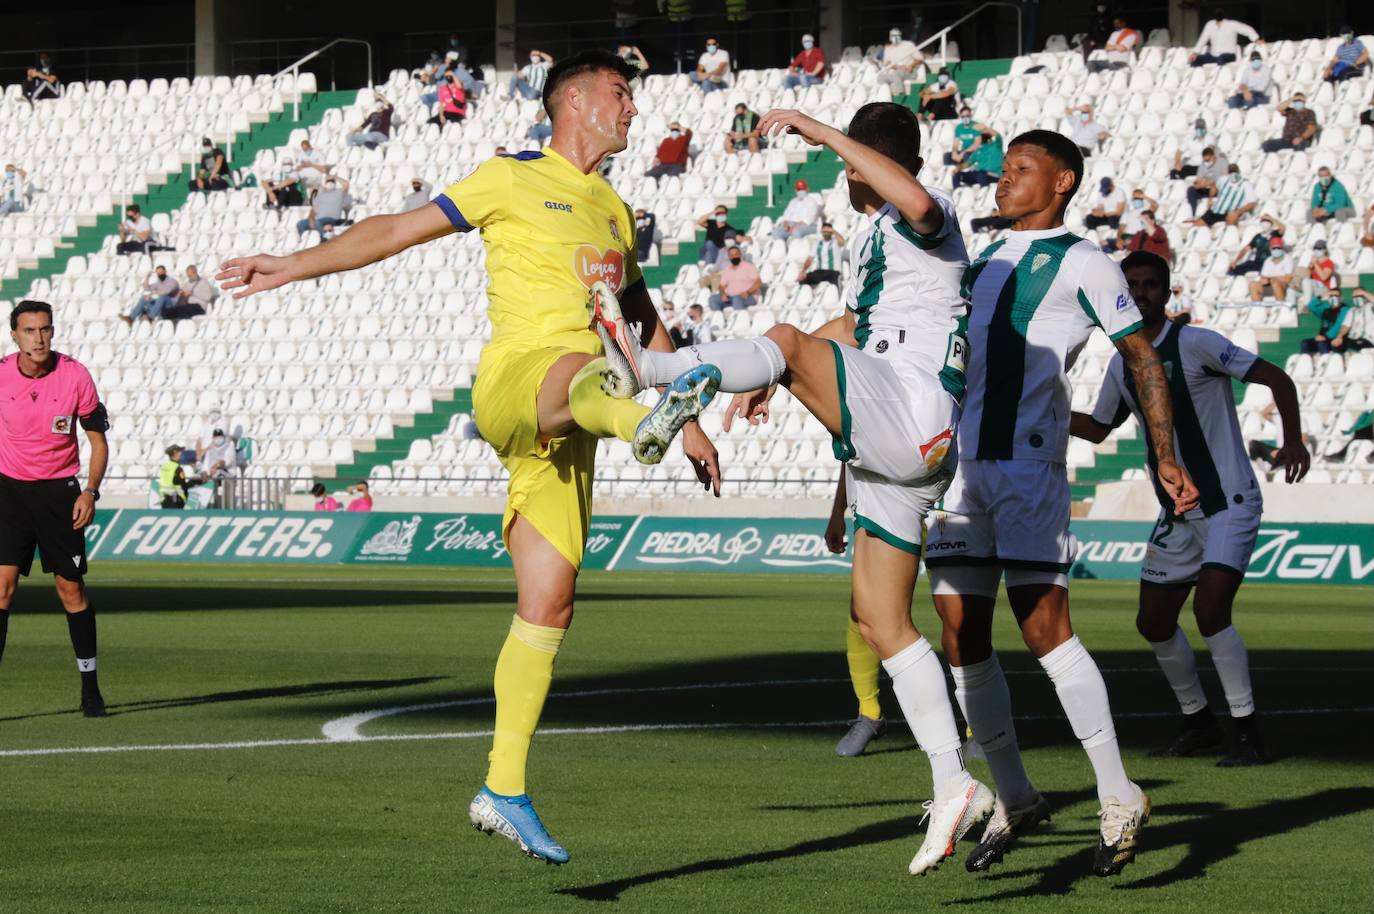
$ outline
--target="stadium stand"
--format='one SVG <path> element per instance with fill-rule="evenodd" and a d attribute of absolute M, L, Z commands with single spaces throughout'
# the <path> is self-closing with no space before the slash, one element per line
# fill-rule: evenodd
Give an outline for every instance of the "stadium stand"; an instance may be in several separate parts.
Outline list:
<path fill-rule="evenodd" d="M 491 449 L 471 435 L 468 387 L 486 333 L 482 244 L 476 233 L 429 245 L 365 270 L 236 302 L 221 298 L 203 318 L 122 324 L 154 263 L 179 276 L 187 263 L 206 271 L 233 253 L 292 250 L 320 239 L 295 229 L 306 208 L 264 209 L 262 183 L 277 174 L 306 137 L 350 184 L 351 219 L 397 210 L 414 177 L 440 188 L 504 146 L 513 151 L 538 145 L 525 137 L 538 105 L 495 88 L 474 103 L 464 124 L 433 125 L 418 82 L 399 69 L 378 89 L 397 105 L 392 140 L 373 150 L 345 142 L 375 102 L 371 90 L 319 95 L 301 80 L 302 121 L 287 116 L 298 87 L 249 78 L 73 86 L 65 99 L 29 109 L 9 86 L 3 104 L 22 126 L 12 149 L 41 138 L 137 135 L 167 95 L 204 100 L 165 133 L 176 141 L 148 152 L 128 140 L 104 153 L 24 165 L 40 189 L 27 213 L 0 219 L 5 239 L 17 238 L 4 264 L 4 298 L 45 297 L 58 305 L 63 347 L 92 367 L 115 420 L 109 492 L 141 493 L 164 446 L 187 438 L 210 405 L 222 406 L 234 434 L 255 442 L 248 476 L 292 479 L 302 491 L 316 478 L 371 478 L 376 495 L 496 495 L 504 490 L 503 472 Z M 1083 228 L 1091 193 L 1103 176 L 1154 199 L 1198 318 L 1288 368 L 1298 381 L 1317 454 L 1341 448 L 1345 429 L 1374 404 L 1374 360 L 1369 353 L 1298 355 L 1298 341 L 1315 330 L 1301 303 L 1249 304 L 1245 278 L 1228 276 L 1225 268 L 1257 222 L 1194 228 L 1182 181 L 1168 179 L 1173 152 L 1200 115 L 1212 126 L 1222 150 L 1254 184 L 1262 209 L 1286 224 L 1285 242 L 1304 264 L 1315 240 L 1326 239 L 1345 286 L 1374 271 L 1374 250 L 1361 245 L 1358 220 L 1309 225 L 1306 212 L 1319 165 L 1342 177 L 1361 211 L 1374 199 L 1374 175 L 1362 162 L 1374 133 L 1358 119 L 1370 91 L 1367 78 L 1332 86 L 1318 80 L 1330 41 L 1272 42 L 1265 48 L 1281 93 L 1304 87 L 1323 127 L 1309 151 L 1264 155 L 1258 144 L 1281 129 L 1274 108 L 1228 109 L 1240 67 L 1188 68 L 1185 49 L 1148 44 L 1130 69 L 1088 74 L 1077 52 L 1048 52 L 954 69 L 975 117 L 1008 138 L 1034 126 L 1067 131 L 1066 109 L 1090 103 L 1110 136 L 1091 159 L 1069 228 L 1105 240 L 1113 230 Z M 837 162 L 785 137 L 757 155 L 723 150 L 734 105 L 796 107 L 843 124 L 863 102 L 892 97 L 874 65 L 851 48 L 823 86 L 782 89 L 783 70 L 739 71 L 730 90 L 702 95 L 684 75 L 649 75 L 636 95 L 641 114 L 626 152 L 614 158 L 608 178 L 627 201 L 656 215 L 663 242 L 644 266 L 655 302 L 705 303 L 697 219 L 715 203 L 730 206 L 732 224 L 749 225 L 747 251 L 766 283 L 757 306 L 713 316 L 718 336 L 754 335 L 782 320 L 811 327 L 841 306 L 836 287 L 799 285 L 802 263 L 815 251 L 815 237 L 778 241 L 769 236 L 798 176 L 823 196 L 825 216 L 847 237 L 856 223 Z M 732 494 L 827 497 L 838 471 L 826 432 L 782 392 L 767 436 L 716 436 Z M 602 442 L 596 487 L 598 495 L 670 494 L 699 485 L 675 452 L 652 471 L 639 466 L 620 442 Z M 1097 481 L 1142 477 L 1143 443 L 1131 421 L 1097 449 L 1077 441 L 1069 454 L 1077 497 L 1089 497 Z M 175 252 L 125 256 L 114 254 L 113 215 L 124 198 L 150 200 L 156 228 Z M 188 193 L 185 181 L 203 134 L 228 141 L 238 186 L 222 193 Z M 694 131 L 692 164 L 685 174 L 656 181 L 642 175 L 674 119 Z M 1091 405 L 1112 349 L 1096 334 L 1073 368 L 1075 408 Z M 973 256 L 998 234 L 972 231 L 971 219 L 994 212 L 993 187 L 960 187 L 954 193 Z M 937 121 L 927 135 L 924 180 L 948 189 L 954 170 L 941 163 L 957 122 Z M 1314 471 L 1312 481 L 1374 482 L 1362 445 Z M 1247 438 L 1276 438 L 1261 391 L 1249 391 L 1240 405 Z M 1357 301 L 1351 338 L 1374 331 L 1369 305 Z M 705 417 L 707 432 L 719 432 L 721 410 Z"/>

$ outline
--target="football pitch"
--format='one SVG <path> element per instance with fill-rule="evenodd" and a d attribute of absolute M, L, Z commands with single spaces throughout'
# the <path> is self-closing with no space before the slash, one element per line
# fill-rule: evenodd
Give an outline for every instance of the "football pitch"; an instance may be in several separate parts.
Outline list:
<path fill-rule="evenodd" d="M 1089 766 L 1060 711 L 1050 683 L 1021 645 L 1004 603 L 997 629 L 1029 772 L 1054 806 L 1054 818 L 985 876 L 965 873 L 960 855 L 923 879 L 905 873 L 920 840 L 921 801 L 929 797 L 929 765 L 900 725 L 858 759 L 838 759 L 832 748 L 855 709 L 842 655 L 849 585 L 843 576 L 588 573 L 531 757 L 529 789 L 550 831 L 573 855 L 561 869 L 528 860 L 509 842 L 473 831 L 465 807 L 484 776 L 492 717 L 490 674 L 514 607 L 510 573 L 389 569 L 97 564 L 89 579 L 99 621 L 101 683 L 112 716 L 89 721 L 76 712 L 79 688 L 66 630 L 47 579 L 22 583 L 0 672 L 0 912 L 388 912 L 505 911 L 804 912 L 926 910 L 1105 911 L 1330 911 L 1362 908 L 1374 894 L 1374 665 L 1374 597 L 1368 588 L 1247 585 L 1236 616 L 1248 646 L 1273 766 L 1220 771 L 1211 759 L 1153 760 L 1144 753 L 1173 732 L 1174 698 L 1133 626 L 1135 584 L 1074 582 L 1075 627 L 1105 673 L 1129 772 L 1154 798 L 1139 860 L 1113 880 L 1090 875 L 1097 805 Z M 938 629 L 923 583 L 914 618 L 938 642 Z M 1216 710 L 1225 706 L 1204 649 L 1203 679 Z M 884 709 L 899 713 L 885 686 Z"/>

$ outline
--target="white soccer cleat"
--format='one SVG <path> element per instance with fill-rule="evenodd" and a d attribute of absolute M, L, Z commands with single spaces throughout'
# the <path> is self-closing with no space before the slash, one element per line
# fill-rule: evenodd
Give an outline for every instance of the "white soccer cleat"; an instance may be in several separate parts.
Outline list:
<path fill-rule="evenodd" d="M 626 399 L 636 396 L 644 387 L 638 364 L 639 343 L 633 336 L 612 290 L 604 281 L 597 281 L 590 289 L 588 304 L 593 326 L 602 342 L 607 365 L 603 375 L 602 389 L 613 398 Z"/>
<path fill-rule="evenodd" d="M 920 849 L 909 865 L 911 875 L 922 875 L 936 868 L 946 859 L 954 855 L 957 843 L 970 829 L 992 813 L 995 799 L 993 792 L 978 780 L 969 777 L 963 787 L 943 798 L 939 797 L 923 804 L 926 811 L 922 821 L 930 820 L 926 835 Z"/>

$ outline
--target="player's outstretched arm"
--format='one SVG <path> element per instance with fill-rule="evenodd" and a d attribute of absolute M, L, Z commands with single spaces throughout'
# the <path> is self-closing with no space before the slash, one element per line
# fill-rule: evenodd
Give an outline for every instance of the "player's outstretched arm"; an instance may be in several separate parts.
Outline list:
<path fill-rule="evenodd" d="M 1300 481 L 1307 473 L 1310 467 L 1311 458 L 1302 436 L 1298 394 L 1294 383 L 1289 375 L 1276 365 L 1263 359 L 1257 359 L 1247 373 L 1246 382 L 1262 384 L 1272 391 L 1275 406 L 1280 418 L 1284 441 L 1276 456 L 1285 467 L 1285 481 L 1290 484 Z"/>
<path fill-rule="evenodd" d="M 1091 442 L 1095 444 L 1104 441 L 1111 431 L 1111 427 L 1098 422 L 1089 414 L 1075 411 L 1071 413 L 1070 430 L 1071 435 Z"/>
<path fill-rule="evenodd" d="M 1134 380 L 1137 399 L 1144 417 L 1150 442 L 1156 456 L 1158 481 L 1174 502 L 1176 514 L 1181 515 L 1195 508 L 1200 500 L 1198 490 L 1184 469 L 1175 462 L 1172 404 L 1168 385 L 1158 354 L 1142 331 L 1137 330 L 1115 340 L 1115 344 Z"/>
<path fill-rule="evenodd" d="M 439 238 L 456 230 L 449 219 L 437 205 L 432 203 L 407 213 L 371 216 L 360 221 L 349 230 L 326 243 L 285 256 L 259 255 L 230 259 L 224 263 L 216 277 L 222 288 L 233 291 L 233 298 L 240 299 L 293 282 L 359 268 L 387 258 L 409 247 Z"/>
<path fill-rule="evenodd" d="M 850 138 L 837 128 L 823 123 L 798 111 L 789 109 L 773 109 L 760 120 L 759 129 L 761 136 L 771 136 L 783 132 L 799 135 L 808 144 L 825 146 L 831 149 L 885 200 L 897 207 L 909 225 L 921 234 L 932 234 L 941 228 L 944 218 L 943 211 L 917 179 L 898 163 L 881 153 Z"/>

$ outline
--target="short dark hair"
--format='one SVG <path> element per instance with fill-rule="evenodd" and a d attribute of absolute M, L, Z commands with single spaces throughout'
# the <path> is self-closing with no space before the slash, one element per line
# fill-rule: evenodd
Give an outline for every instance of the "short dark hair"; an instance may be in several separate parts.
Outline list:
<path fill-rule="evenodd" d="M 607 50 L 586 50 L 558 61 L 549 71 L 542 95 L 543 106 L 551 122 L 555 117 L 552 101 L 568 81 L 588 73 L 606 71 L 621 76 L 628 82 L 639 75 L 638 68 L 621 57 Z"/>
<path fill-rule="evenodd" d="M 907 106 L 891 102 L 873 102 L 864 105 L 855 113 L 848 127 L 847 133 L 850 138 L 881 153 L 894 160 L 915 177 L 921 168 L 920 148 L 921 144 L 920 124 L 915 112 Z"/>
<path fill-rule="evenodd" d="M 1007 146 L 1008 151 L 1019 145 L 1030 145 L 1041 149 L 1054 159 L 1063 167 L 1071 170 L 1074 174 L 1074 182 L 1066 197 L 1071 199 L 1081 185 L 1084 172 L 1084 163 L 1082 151 L 1072 139 L 1055 131 L 1036 129 L 1019 134 Z"/>
<path fill-rule="evenodd" d="M 10 314 L 10 330 L 17 330 L 19 316 L 26 313 L 41 313 L 47 315 L 51 322 L 53 314 L 51 305 L 45 302 L 34 300 L 21 300 L 12 310 Z"/>
<path fill-rule="evenodd" d="M 321 483 L 317 483 L 310 489 L 310 494 L 315 497 L 323 496 L 326 492 L 326 487 Z"/>
<path fill-rule="evenodd" d="M 1215 148 L 1211 146 L 1206 146 L 1202 151 L 1201 155 L 1204 156 L 1211 155 L 1215 156 L 1216 154 Z"/>
<path fill-rule="evenodd" d="M 1168 287 L 1170 282 L 1170 268 L 1167 260 L 1155 253 L 1144 250 L 1137 250 L 1132 252 L 1122 261 L 1121 266 L 1123 273 L 1131 268 L 1142 267 L 1149 268 L 1155 271 L 1163 286 Z"/>

